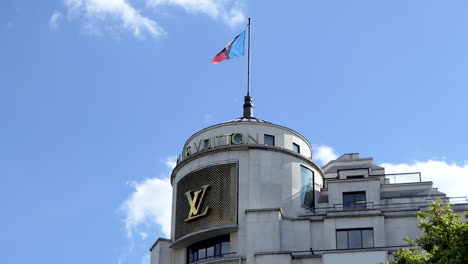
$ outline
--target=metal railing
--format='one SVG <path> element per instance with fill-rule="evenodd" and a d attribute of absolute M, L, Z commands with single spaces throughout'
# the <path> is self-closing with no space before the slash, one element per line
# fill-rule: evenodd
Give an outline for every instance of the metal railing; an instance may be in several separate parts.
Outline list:
<path fill-rule="evenodd" d="M 412 172 L 410 173 L 400 173 L 390 174 L 372 175 L 369 176 L 381 176 L 385 177 L 386 183 L 392 184 L 411 183 L 418 183 L 422 182 L 421 172 Z"/>
<path fill-rule="evenodd" d="M 198 259 L 194 261 L 190 261 L 187 263 L 200 263 L 209 261 L 214 260 L 220 260 L 224 258 L 236 257 L 237 253 L 238 252 L 228 252 L 230 253 L 226 253 L 213 256 L 208 256 L 201 258 L 196 258 Z"/>
<path fill-rule="evenodd" d="M 354 207 L 349 204 L 335 204 L 330 207 L 319 207 L 315 208 L 314 213 L 339 212 L 349 211 L 370 210 L 378 209 L 385 210 L 411 209 L 420 210 L 420 208 L 428 206 L 431 201 L 438 199 L 437 197 L 433 198 L 426 198 L 425 201 L 418 202 L 400 203 L 395 203 L 377 204 L 373 202 L 369 202 L 354 204 Z M 441 197 L 440 199 L 444 202 L 454 204 L 468 204 L 468 199 L 465 195 L 465 197 Z"/>

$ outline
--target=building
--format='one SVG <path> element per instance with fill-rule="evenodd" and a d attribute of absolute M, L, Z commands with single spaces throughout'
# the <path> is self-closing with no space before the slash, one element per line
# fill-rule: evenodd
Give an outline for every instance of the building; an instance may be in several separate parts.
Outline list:
<path fill-rule="evenodd" d="M 393 252 L 405 246 L 404 238 L 420 236 L 415 213 L 427 205 L 430 200 L 438 197 L 446 199 L 446 195 L 434 188 L 432 182 L 422 181 L 419 173 L 392 175 L 385 174 L 385 169 L 374 164 L 372 158 L 361 158 L 358 153 L 346 154 L 322 167 L 312 161 L 312 145 L 299 133 L 289 128 L 267 122 L 253 117 L 251 97 L 245 97 L 244 117 L 206 128 L 192 135 L 187 141 L 171 176 L 173 192 L 171 239 L 158 239 L 151 248 L 151 264 L 212 263 L 272 264 L 387 263 Z M 455 210 L 468 210 L 468 203 L 455 205 Z"/>

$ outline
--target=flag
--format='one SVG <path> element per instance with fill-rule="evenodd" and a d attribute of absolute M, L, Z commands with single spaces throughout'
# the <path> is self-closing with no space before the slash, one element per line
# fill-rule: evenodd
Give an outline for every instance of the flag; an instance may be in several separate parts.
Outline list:
<path fill-rule="evenodd" d="M 230 59 L 234 57 L 243 56 L 244 54 L 245 29 L 244 31 L 237 36 L 230 42 L 227 45 L 224 49 L 215 56 L 211 62 L 213 64 L 214 64 Z"/>

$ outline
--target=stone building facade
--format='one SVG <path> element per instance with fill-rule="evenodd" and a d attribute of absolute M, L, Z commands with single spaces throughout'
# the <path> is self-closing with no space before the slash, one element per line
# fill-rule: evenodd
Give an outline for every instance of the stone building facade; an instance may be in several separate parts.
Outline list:
<path fill-rule="evenodd" d="M 313 150 L 310 143 L 297 131 L 248 116 L 200 130 L 188 139 L 171 176 L 173 191 L 171 239 L 159 238 L 151 248 L 151 264 L 213 263 L 224 264 L 232 263 L 247 264 L 276 264 L 386 263 L 395 251 L 405 246 L 404 238 L 420 235 L 415 214 L 431 200 L 437 198 L 447 199 L 446 195 L 434 188 L 432 182 L 422 181 L 419 173 L 392 175 L 385 174 L 384 168 L 374 164 L 372 158 L 361 158 L 358 153 L 346 154 L 322 167 L 312 161 Z M 466 201 L 453 207 L 458 211 L 468 210 Z"/>

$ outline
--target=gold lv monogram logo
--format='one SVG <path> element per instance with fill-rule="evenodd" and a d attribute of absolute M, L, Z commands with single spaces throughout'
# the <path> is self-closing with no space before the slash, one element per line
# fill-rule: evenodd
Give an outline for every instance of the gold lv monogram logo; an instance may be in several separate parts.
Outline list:
<path fill-rule="evenodd" d="M 205 196 L 206 190 L 211 186 L 207 185 L 203 185 L 201 190 L 200 190 L 193 192 L 193 198 L 192 195 L 192 191 L 189 191 L 185 193 L 186 197 L 187 197 L 190 207 L 188 218 L 184 220 L 187 222 L 197 218 L 204 216 L 208 213 L 209 207 L 210 206 L 206 206 L 205 210 L 201 213 L 199 212 L 203 202 L 203 200 Z M 201 192 L 201 197 L 200 195 Z"/>

